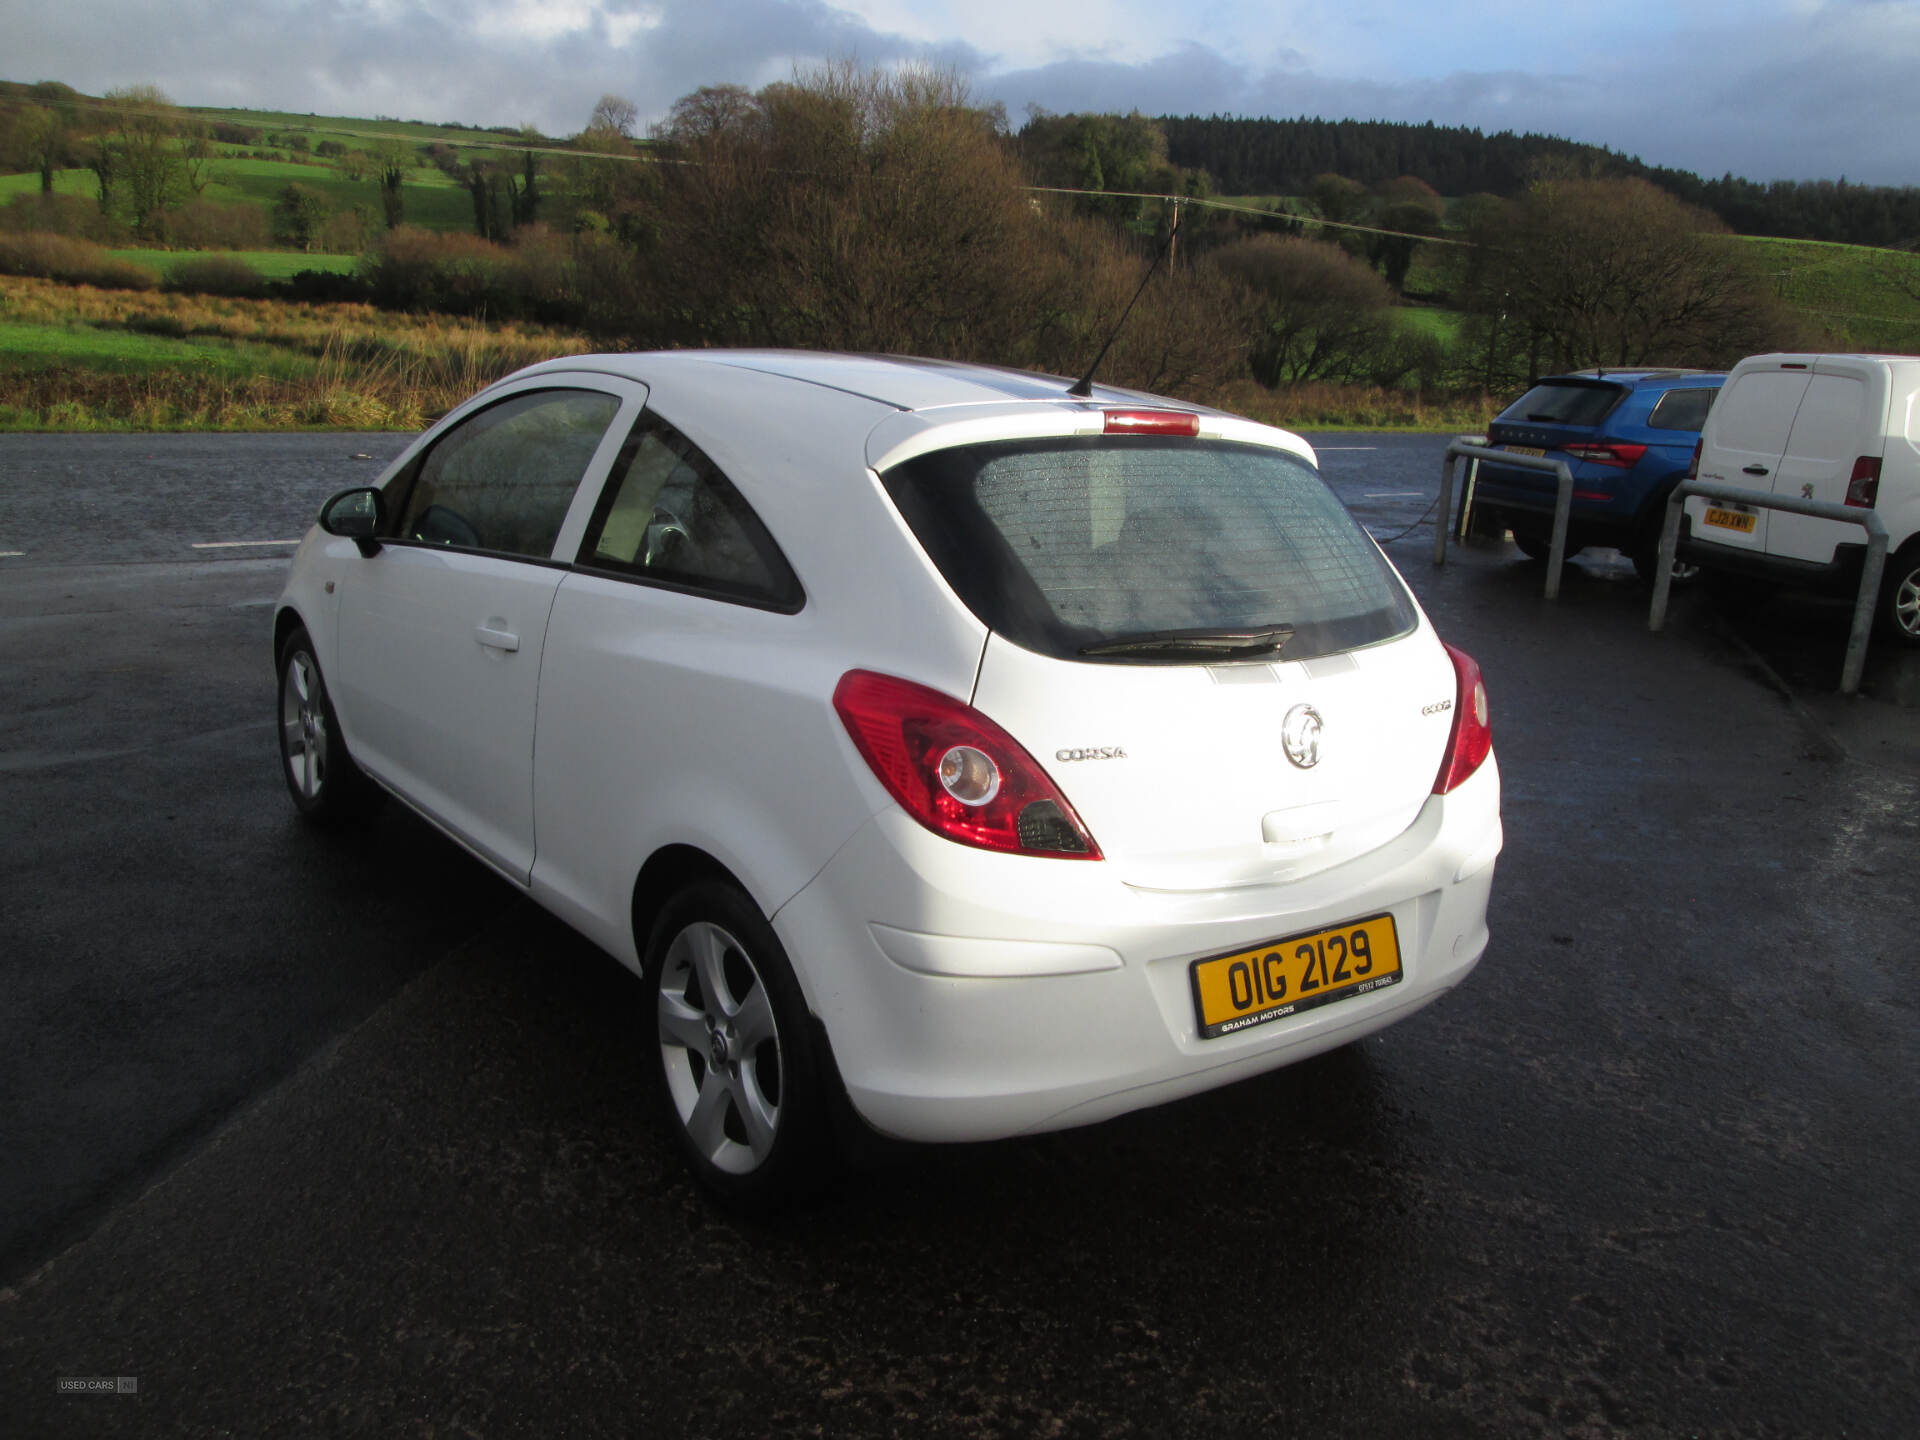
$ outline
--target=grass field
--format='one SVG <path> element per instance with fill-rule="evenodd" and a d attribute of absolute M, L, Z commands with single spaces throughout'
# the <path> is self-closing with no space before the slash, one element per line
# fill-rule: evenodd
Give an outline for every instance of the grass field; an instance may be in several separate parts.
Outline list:
<path fill-rule="evenodd" d="M 1920 254 L 1812 241 L 1743 237 L 1738 242 L 1754 256 L 1778 297 L 1830 330 L 1838 343 L 1864 349 L 1920 353 Z"/>
<path fill-rule="evenodd" d="M 7 370 L 23 371 L 66 365 L 115 375 L 178 369 L 236 378 L 259 375 L 289 379 L 313 373 L 316 360 L 281 347 L 215 336 L 189 338 L 125 328 L 113 329 L 82 325 L 57 327 L 0 322 L 0 352 Z M 167 324 L 163 312 L 142 312 L 128 318 L 135 324 Z"/>
<path fill-rule="evenodd" d="M 310 253 L 295 251 L 231 251 L 123 249 L 109 252 L 114 256 L 146 267 L 164 276 L 174 265 L 190 260 L 219 257 L 241 261 L 253 267 L 265 280 L 285 279 L 303 271 L 350 273 L 356 267 L 359 257 L 355 255 Z"/>
<path fill-rule="evenodd" d="M 288 184 L 299 183 L 320 192 L 335 212 L 361 205 L 379 214 L 381 205 L 378 184 L 371 178 L 354 182 L 330 166 L 247 159 L 225 159 L 212 162 L 209 167 L 213 179 L 204 193 L 207 199 L 229 203 L 245 201 L 271 208 Z M 431 229 L 445 230 L 471 228 L 474 213 L 467 192 L 438 170 L 418 167 L 408 171 L 402 190 L 407 222 Z"/>
<path fill-rule="evenodd" d="M 380 192 L 374 179 L 352 181 L 329 163 L 311 164 L 223 157 L 207 162 L 208 184 L 203 194 L 204 199 L 224 203 L 249 202 L 270 210 L 287 184 L 300 183 L 319 191 L 336 212 L 361 205 L 381 214 Z M 416 166 L 408 171 L 402 189 L 407 222 L 436 230 L 467 230 L 473 226 L 473 209 L 467 191 L 436 168 Z M 93 198 L 99 194 L 96 178 L 89 169 L 68 169 L 55 172 L 55 193 Z M 0 175 L 0 205 L 17 195 L 39 194 L 40 180 L 37 172 Z"/>
<path fill-rule="evenodd" d="M 1393 313 L 1396 321 L 1403 329 L 1432 336 L 1450 345 L 1457 337 L 1463 318 L 1460 312 L 1433 307 L 1419 306 L 1403 306 L 1395 309 Z"/>
<path fill-rule="evenodd" d="M 208 122 L 223 121 L 268 131 L 305 133 L 319 138 L 337 138 L 343 141 L 392 139 L 420 145 L 431 141 L 512 144 L 510 137 L 494 132 L 408 120 L 323 116 L 285 112 L 188 106 L 189 113 Z"/>
<path fill-rule="evenodd" d="M 97 181 L 92 171 L 83 168 L 57 170 L 54 174 L 55 193 L 93 198 L 98 194 Z M 16 195 L 39 194 L 41 188 L 40 175 L 36 171 L 30 172 L 0 175 L 0 203 L 4 203 Z"/>

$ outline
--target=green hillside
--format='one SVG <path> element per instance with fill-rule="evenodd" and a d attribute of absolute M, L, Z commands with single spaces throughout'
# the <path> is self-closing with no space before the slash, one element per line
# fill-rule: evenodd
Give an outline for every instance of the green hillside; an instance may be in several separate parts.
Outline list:
<path fill-rule="evenodd" d="M 1920 353 L 1920 254 L 1816 241 L 1741 237 L 1740 244 L 1750 247 L 1778 297 L 1831 332 L 1835 343 L 1862 349 Z"/>
<path fill-rule="evenodd" d="M 361 204 L 378 214 L 380 210 L 379 186 L 372 178 L 353 180 L 329 163 L 302 163 L 232 158 L 213 161 L 208 167 L 212 180 L 204 194 L 205 199 L 224 202 L 248 201 L 271 208 L 287 185 L 298 183 L 320 192 L 333 210 L 346 210 Z M 472 226 L 473 209 L 466 190 L 438 169 L 417 166 L 408 171 L 402 187 L 407 223 L 438 230 L 462 230 Z"/>

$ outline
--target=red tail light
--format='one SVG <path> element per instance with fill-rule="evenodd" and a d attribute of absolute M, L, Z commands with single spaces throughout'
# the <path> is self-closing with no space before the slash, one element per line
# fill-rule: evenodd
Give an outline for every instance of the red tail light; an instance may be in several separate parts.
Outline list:
<path fill-rule="evenodd" d="M 1569 443 L 1562 448 L 1571 457 L 1611 468 L 1630 469 L 1640 462 L 1648 447 L 1644 444 L 1618 442 L 1592 443 Z"/>
<path fill-rule="evenodd" d="M 1486 759 L 1491 749 L 1489 706 L 1482 673 L 1476 662 L 1464 652 L 1450 645 L 1445 645 L 1456 672 L 1457 690 L 1452 731 L 1433 790 L 1434 794 L 1446 794 L 1472 775 Z"/>
<path fill-rule="evenodd" d="M 1101 852 L 1069 803 L 1026 750 L 990 719 L 957 699 L 911 681 L 857 669 L 842 676 L 833 697 L 834 706 L 860 754 L 892 797 L 922 825 L 945 838 L 990 850 L 1058 858 L 1101 859 Z"/>
<path fill-rule="evenodd" d="M 1694 447 L 1685 478 L 1690 481 L 1697 479 L 1702 451 L 1703 440 L 1697 439 Z"/>
<path fill-rule="evenodd" d="M 1152 434 L 1194 436 L 1199 434 L 1199 415 L 1192 412 L 1169 410 L 1139 409 L 1135 410 L 1108 410 L 1104 412 L 1104 432 L 1110 434 Z"/>
<path fill-rule="evenodd" d="M 1850 477 L 1844 504 L 1860 508 L 1873 508 L 1876 502 L 1882 462 L 1880 456 L 1860 456 L 1855 460 Z"/>

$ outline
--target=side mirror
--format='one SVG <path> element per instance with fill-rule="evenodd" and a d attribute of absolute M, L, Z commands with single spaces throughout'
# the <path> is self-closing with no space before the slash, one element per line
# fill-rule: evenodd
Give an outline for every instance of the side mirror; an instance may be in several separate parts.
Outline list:
<path fill-rule="evenodd" d="M 319 524 L 326 533 L 354 540 L 363 556 L 371 556 L 381 549 L 378 536 L 385 522 L 384 499 L 381 491 L 373 487 L 358 487 L 340 492 L 327 501 L 320 512 Z"/>

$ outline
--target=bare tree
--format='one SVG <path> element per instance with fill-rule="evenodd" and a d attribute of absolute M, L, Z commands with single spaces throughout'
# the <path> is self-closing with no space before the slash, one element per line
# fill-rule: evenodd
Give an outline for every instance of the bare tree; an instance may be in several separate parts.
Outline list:
<path fill-rule="evenodd" d="M 1764 347 L 1783 330 L 1784 317 L 1767 298 L 1735 241 L 1718 220 L 1640 179 L 1538 182 L 1508 210 L 1499 228 L 1481 236 L 1491 250 L 1470 305 L 1483 313 L 1497 306 L 1525 336 L 1529 372 L 1594 365 L 1723 364 Z"/>
<path fill-rule="evenodd" d="M 1255 378 L 1268 385 L 1351 378 L 1363 369 L 1372 351 L 1382 343 L 1390 325 L 1391 289 L 1371 268 L 1334 245 L 1315 239 L 1262 235 L 1237 242 L 1218 251 L 1213 260 L 1220 270 L 1242 281 L 1259 301 L 1258 328 L 1248 359 Z"/>
<path fill-rule="evenodd" d="M 655 138 L 678 144 L 694 144 L 738 131 L 762 118 L 762 107 L 751 92 L 737 84 L 702 87 L 677 100 L 671 108 L 668 118 L 654 129 Z"/>
<path fill-rule="evenodd" d="M 164 239 L 167 210 L 197 196 L 207 183 L 205 145 L 199 127 L 154 86 L 142 85 L 109 91 L 103 98 L 107 127 L 95 137 L 91 165 L 99 183 L 101 209 L 124 219 L 141 239 Z"/>
<path fill-rule="evenodd" d="M 69 117 L 54 109 L 36 105 L 26 105 L 15 113 L 5 135 L 4 155 L 11 168 L 39 171 L 41 194 L 54 194 L 54 172 L 67 164 L 71 144 Z"/>
<path fill-rule="evenodd" d="M 594 107 L 586 129 L 608 133 L 631 140 L 640 115 L 634 103 L 624 97 L 610 93 L 602 95 Z"/>

